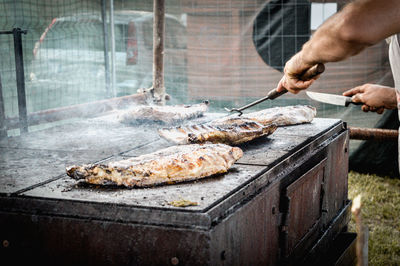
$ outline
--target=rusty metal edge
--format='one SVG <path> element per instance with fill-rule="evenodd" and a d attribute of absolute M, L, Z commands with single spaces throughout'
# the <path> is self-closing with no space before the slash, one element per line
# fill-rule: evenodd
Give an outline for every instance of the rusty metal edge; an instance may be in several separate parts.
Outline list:
<path fill-rule="evenodd" d="M 208 230 L 211 223 L 207 214 L 203 213 L 189 212 L 182 212 L 174 210 L 170 210 L 118 204 L 93 202 L 80 201 L 65 199 L 62 200 L 63 204 L 59 204 L 61 200 L 57 199 L 41 198 L 37 197 L 15 196 L 6 196 L 0 195 L 0 201 L 1 203 L 0 212 L 9 213 L 14 213 L 30 215 L 38 215 L 52 217 L 60 217 L 76 219 L 85 219 L 121 223 L 138 224 L 148 226 L 159 226 L 203 230 Z"/>

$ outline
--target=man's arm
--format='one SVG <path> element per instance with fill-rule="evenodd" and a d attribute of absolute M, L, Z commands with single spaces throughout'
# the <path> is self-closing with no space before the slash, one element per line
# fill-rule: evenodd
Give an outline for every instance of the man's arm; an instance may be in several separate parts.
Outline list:
<path fill-rule="evenodd" d="M 360 52 L 367 47 L 373 45 L 387 37 L 400 32 L 400 0 L 357 0 L 345 6 L 345 8 L 330 18 L 317 30 L 309 41 L 305 43 L 301 51 L 295 55 L 286 63 L 283 77 L 278 86 L 278 92 L 284 88 L 294 93 L 307 88 L 312 84 L 315 79 L 304 81 L 300 80 L 299 76 L 312 66 L 318 63 L 334 62 L 343 60 Z"/>

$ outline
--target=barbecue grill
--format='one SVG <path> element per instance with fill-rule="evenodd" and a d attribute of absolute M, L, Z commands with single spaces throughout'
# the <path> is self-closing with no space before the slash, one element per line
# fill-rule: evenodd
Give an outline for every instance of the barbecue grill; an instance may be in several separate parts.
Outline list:
<path fill-rule="evenodd" d="M 315 264 L 330 257 L 330 262 L 337 263 L 346 253 L 350 260 L 354 237 L 347 241 L 346 248 L 336 256 L 330 255 L 337 240 L 342 239 L 350 217 L 350 202 L 347 198 L 348 147 L 348 132 L 344 123 L 336 119 L 315 118 L 312 123 L 278 128 L 272 135 L 258 139 L 241 146 L 245 154 L 226 174 L 215 176 L 198 181 L 149 188 L 129 189 L 118 187 L 101 187 L 78 182 L 65 175 L 65 166 L 71 165 L 119 160 L 155 151 L 172 145 L 159 137 L 156 130 L 161 125 L 123 125 L 115 122 L 112 115 L 78 121 L 0 141 L 0 167 L 2 177 L 0 181 L 0 216 L 1 256 L 15 263 L 37 261 L 42 264 L 72 265 L 81 264 L 104 265 L 244 265 Z M 169 202 L 182 199 L 198 202 L 198 205 L 184 208 L 171 206 Z M 207 114 L 203 117 L 193 120 L 188 123 L 201 123 L 220 116 L 220 114 Z"/>

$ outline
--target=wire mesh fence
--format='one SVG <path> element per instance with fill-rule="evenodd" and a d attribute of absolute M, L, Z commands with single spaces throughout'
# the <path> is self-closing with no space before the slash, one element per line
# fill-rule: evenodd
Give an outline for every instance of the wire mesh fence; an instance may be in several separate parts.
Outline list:
<path fill-rule="evenodd" d="M 342 6 L 343 1 L 328 3 L 317 3 L 304 0 L 273 0 L 269 1 L 251 0 L 176 0 L 166 2 L 165 67 L 165 86 L 172 99 L 170 104 L 187 103 L 210 100 L 211 111 L 222 111 L 225 106 L 238 107 L 265 95 L 268 90 L 274 88 L 282 75 L 280 71 L 288 58 L 295 53 L 310 36 L 316 27 Z M 28 113 L 126 95 L 132 94 L 141 88 L 149 88 L 152 84 L 152 1 L 142 1 L 114 0 L 115 61 L 110 61 L 110 1 L 94 0 L 81 1 L 65 0 L 0 1 L 0 30 L 7 31 L 17 27 L 29 31 L 23 38 L 23 43 L 26 95 Z M 366 83 L 376 83 L 393 86 L 385 42 L 382 42 L 343 62 L 328 64 L 326 72 L 309 90 L 339 94 L 346 89 Z M 260 104 L 256 109 L 279 105 L 310 104 L 318 107 L 318 116 L 340 118 L 352 125 L 372 127 L 379 119 L 379 115 L 360 112 L 359 107 L 347 108 L 329 106 L 310 101 L 303 92 L 296 96 L 287 94 L 276 100 Z M 18 107 L 13 44 L 12 35 L 2 34 L 0 38 L 0 71 L 6 117 L 18 116 Z M 115 89 L 110 88 L 110 67 L 115 67 Z"/>

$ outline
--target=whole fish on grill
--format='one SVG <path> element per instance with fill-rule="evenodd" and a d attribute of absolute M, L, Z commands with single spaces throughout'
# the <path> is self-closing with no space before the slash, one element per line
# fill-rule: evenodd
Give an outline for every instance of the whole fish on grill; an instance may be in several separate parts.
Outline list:
<path fill-rule="evenodd" d="M 293 125 L 310 122 L 312 121 L 316 114 L 316 109 L 311 106 L 296 105 L 298 106 L 278 107 L 266 109 L 256 112 L 246 114 L 239 117 L 233 117 L 231 116 L 218 119 L 203 125 L 194 125 L 179 127 L 175 127 L 165 128 L 158 130 L 160 136 L 176 144 L 201 143 L 209 142 L 214 143 L 223 143 L 233 145 L 244 143 L 260 137 L 272 134 L 276 130 L 277 126 L 282 126 Z"/>
<path fill-rule="evenodd" d="M 240 117 L 247 119 L 255 121 L 265 126 L 267 125 L 274 124 L 278 126 L 282 126 L 293 125 L 311 122 L 316 115 L 316 108 L 311 106 L 303 105 L 297 105 L 295 106 L 276 107 L 264 109 L 260 111 L 244 114 Z M 216 125 L 236 123 L 237 118 L 226 117 L 224 118 L 218 119 L 212 122 L 212 124 Z"/>
<path fill-rule="evenodd" d="M 174 105 L 170 106 L 166 105 L 165 106 L 147 105 L 136 106 L 127 110 L 122 111 L 118 118 L 121 123 L 129 124 L 144 123 L 155 123 L 153 122 L 168 124 L 174 124 L 186 120 L 199 117 L 203 115 L 207 111 L 208 107 L 208 101 L 199 104 L 187 105 Z"/>
<path fill-rule="evenodd" d="M 145 187 L 163 184 L 169 184 L 186 181 L 199 179 L 217 174 L 224 173 L 239 159 L 242 157 L 243 153 L 241 149 L 223 144 L 193 144 L 189 145 L 181 145 L 169 147 L 156 152 L 131 158 L 124 160 L 99 164 L 91 164 L 79 166 L 71 166 L 66 169 L 67 175 L 77 180 L 84 179 L 87 183 L 101 185 L 117 185 L 129 187 Z"/>
<path fill-rule="evenodd" d="M 242 143 L 247 142 L 259 137 L 272 134 L 276 130 L 277 126 L 273 124 L 266 126 L 264 126 L 257 122 L 243 118 L 237 118 L 234 123 L 214 125 L 212 124 L 192 125 L 159 129 L 158 132 L 160 136 L 174 143 L 179 144 L 200 143 L 204 143 L 208 142 L 213 143 L 222 143 L 232 145 L 236 145 Z"/>

